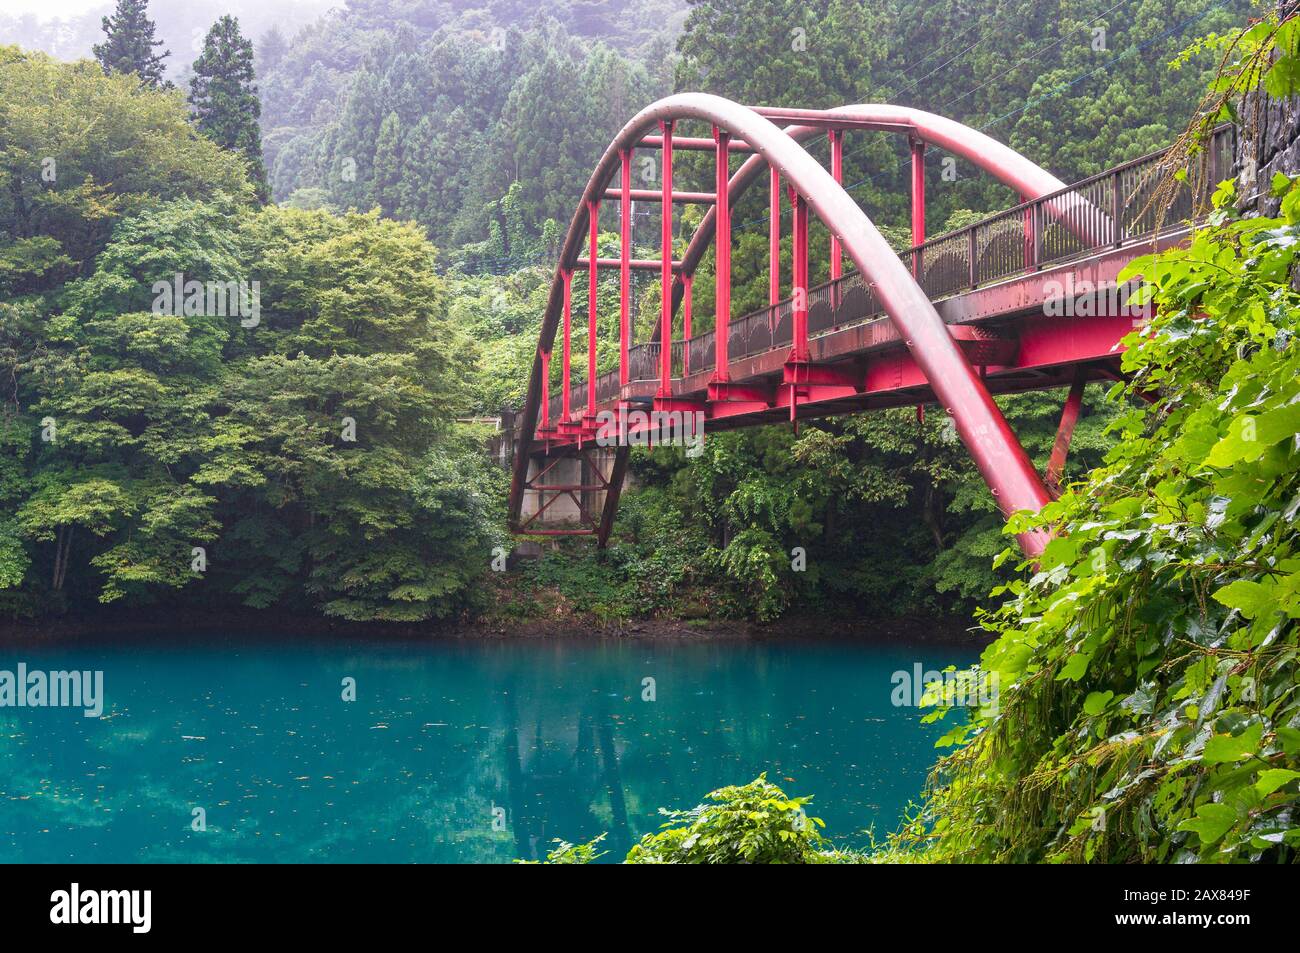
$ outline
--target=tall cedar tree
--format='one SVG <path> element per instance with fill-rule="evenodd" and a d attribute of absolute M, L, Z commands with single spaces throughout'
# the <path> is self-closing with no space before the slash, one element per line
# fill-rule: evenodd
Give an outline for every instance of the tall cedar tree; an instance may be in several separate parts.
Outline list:
<path fill-rule="evenodd" d="M 241 35 L 237 18 L 225 15 L 214 24 L 207 34 L 203 51 L 195 63 L 189 99 L 201 131 L 222 147 L 240 153 L 250 163 L 250 176 L 255 183 L 261 200 L 266 201 L 270 198 L 263 161 L 259 121 L 261 107 L 255 82 L 254 51 L 252 42 Z"/>
<path fill-rule="evenodd" d="M 155 38 L 155 23 L 147 17 L 148 0 L 118 0 L 114 16 L 102 18 L 102 28 L 106 36 L 105 43 L 92 46 L 94 55 L 106 73 L 138 73 L 143 84 L 151 88 L 158 88 L 170 85 L 164 82 L 162 61 L 171 51 L 155 54 L 155 48 L 162 45 L 162 41 Z"/>

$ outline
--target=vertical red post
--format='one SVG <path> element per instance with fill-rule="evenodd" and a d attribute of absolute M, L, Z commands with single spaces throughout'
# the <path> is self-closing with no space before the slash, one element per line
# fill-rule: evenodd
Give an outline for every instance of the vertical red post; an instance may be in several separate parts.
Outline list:
<path fill-rule="evenodd" d="M 831 153 L 831 168 L 832 176 L 837 184 L 842 184 L 843 178 L 843 130 L 831 130 L 829 134 Z M 832 233 L 830 241 L 830 278 L 833 282 L 842 276 L 842 260 L 841 243 L 839 237 Z"/>
<path fill-rule="evenodd" d="M 682 277 L 683 283 L 683 376 L 688 375 L 690 371 L 689 362 L 690 341 L 692 337 L 692 293 L 693 275 L 684 273 Z"/>
<path fill-rule="evenodd" d="M 662 163 L 661 242 L 661 293 L 660 374 L 659 397 L 671 397 L 672 294 L 673 258 L 672 235 L 673 204 L 672 199 L 672 152 L 673 120 L 659 122 L 662 135 Z"/>
<path fill-rule="evenodd" d="M 1034 219 L 1036 207 L 1033 203 L 1033 196 L 1021 196 L 1022 201 L 1025 205 L 1023 215 L 1023 250 L 1024 270 L 1028 273 L 1032 273 L 1035 269 L 1035 256 L 1034 252 L 1035 238 L 1035 223 Z"/>
<path fill-rule="evenodd" d="M 770 210 L 769 233 L 769 304 L 774 307 L 780 300 L 780 173 L 774 165 L 770 170 Z"/>
<path fill-rule="evenodd" d="M 542 431 L 549 429 L 549 377 L 550 353 L 547 349 L 540 352 L 541 366 L 541 392 L 540 415 L 540 425 L 538 429 Z"/>
<path fill-rule="evenodd" d="M 731 284 L 731 213 L 729 201 L 729 133 L 715 127 L 716 156 L 715 162 L 715 365 L 713 380 L 722 382 L 729 381 L 729 360 L 728 355 Z"/>
<path fill-rule="evenodd" d="M 924 163 L 925 143 L 917 139 L 911 139 L 911 196 L 912 204 L 911 213 L 912 241 L 914 248 L 924 243 L 926 230 L 925 215 L 925 184 Z M 913 251 L 913 274 L 919 281 L 921 269 L 921 252 Z"/>
<path fill-rule="evenodd" d="M 621 168 L 620 225 L 620 388 L 629 384 L 630 315 L 630 272 L 631 226 L 630 188 L 631 180 L 631 150 L 623 149 L 620 153 Z"/>
<path fill-rule="evenodd" d="M 1045 482 L 1050 493 L 1055 497 L 1059 495 L 1069 447 L 1073 432 L 1080 415 L 1086 379 L 1082 373 L 1078 373 L 1068 394 L 1047 468 Z"/>
<path fill-rule="evenodd" d="M 569 268 L 561 271 L 563 287 L 563 319 L 562 342 L 562 398 L 561 423 L 568 422 L 570 414 L 570 368 L 571 346 L 571 294 L 572 272 Z"/>
<path fill-rule="evenodd" d="M 798 362 L 807 361 L 809 356 L 807 339 L 808 296 L 808 206 L 804 196 L 792 192 L 793 220 L 793 232 L 792 349 L 790 359 Z"/>
<path fill-rule="evenodd" d="M 598 255 L 597 243 L 599 200 L 592 200 L 588 202 L 589 242 L 588 335 L 587 343 L 588 383 L 587 391 L 586 415 L 594 418 L 596 401 L 597 335 Z"/>

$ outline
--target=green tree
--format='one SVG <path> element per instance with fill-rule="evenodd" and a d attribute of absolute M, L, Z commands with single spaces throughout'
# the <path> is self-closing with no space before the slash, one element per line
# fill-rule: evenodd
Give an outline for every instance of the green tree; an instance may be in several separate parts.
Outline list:
<path fill-rule="evenodd" d="M 195 62 L 189 98 L 200 131 L 224 148 L 239 153 L 248 161 L 251 176 L 264 200 L 269 196 L 262 156 L 261 133 L 259 122 L 261 107 L 255 80 L 253 44 L 240 34 L 238 19 L 226 14 L 213 25 L 206 36 L 203 51 Z"/>
<path fill-rule="evenodd" d="M 93 54 L 106 73 L 136 73 L 144 85 L 154 88 L 164 85 L 164 70 L 163 61 L 171 52 L 156 53 L 156 48 L 163 45 L 161 40 L 155 39 L 155 24 L 147 15 L 148 0 L 118 0 L 114 15 L 102 18 L 102 29 L 106 36 L 105 43 L 94 45 Z"/>
<path fill-rule="evenodd" d="M 105 76 L 93 63 L 61 64 L 41 54 L 0 47 L 0 293 L 17 296 L 48 290 L 85 271 L 88 262 L 103 248 L 115 222 L 153 202 L 188 195 L 201 199 L 223 193 L 252 199 L 241 164 L 195 133 L 178 98 L 146 88 L 121 73 Z M 94 117 L 95 137 L 86 135 L 88 117 Z"/>

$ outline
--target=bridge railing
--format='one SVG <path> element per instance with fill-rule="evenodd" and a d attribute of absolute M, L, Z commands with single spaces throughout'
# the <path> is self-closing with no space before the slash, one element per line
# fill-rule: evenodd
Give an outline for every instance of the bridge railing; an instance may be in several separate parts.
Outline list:
<path fill-rule="evenodd" d="M 1129 161 L 1051 194 L 989 216 L 900 253 L 899 258 L 919 272 L 918 284 L 935 301 L 1098 252 L 1153 237 L 1159 230 L 1188 220 L 1208 198 L 1195 195 L 1189 182 L 1179 182 L 1165 208 L 1152 200 L 1162 177 L 1159 168 L 1167 149 Z M 884 312 L 871 284 L 855 271 L 808 290 L 810 338 L 879 318 Z M 728 354 L 731 361 L 758 354 L 792 342 L 793 302 L 787 299 L 729 322 Z M 716 360 L 715 331 L 709 330 L 687 341 L 673 340 L 672 377 L 712 368 Z M 1221 126 L 1212 132 L 1209 147 L 1209 188 L 1229 173 L 1232 164 L 1233 126 Z M 659 380 L 659 342 L 646 342 L 629 350 L 629 376 L 632 381 Z M 601 376 L 597 385 L 597 401 L 614 399 L 619 391 L 617 372 Z M 579 411 L 585 402 L 585 381 L 571 390 L 571 408 Z M 551 420 L 559 419 L 560 397 L 551 397 Z"/>

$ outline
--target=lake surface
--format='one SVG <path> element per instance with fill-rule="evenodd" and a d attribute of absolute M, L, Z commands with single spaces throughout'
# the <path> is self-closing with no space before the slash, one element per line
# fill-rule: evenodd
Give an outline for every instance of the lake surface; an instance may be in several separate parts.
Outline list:
<path fill-rule="evenodd" d="M 975 646 L 796 640 L 684 639 L 450 640 L 383 644 L 258 638 L 177 644 L 136 642 L 107 649 L 0 646 L 0 669 L 101 669 L 104 677 L 104 717 L 88 718 L 75 708 L 0 708 L 0 861 L 506 862 L 543 855 L 553 839 L 584 840 L 608 830 L 609 861 L 661 823 L 658 807 L 689 808 L 718 786 L 748 781 L 764 771 L 790 794 L 815 794 L 812 811 L 840 843 L 861 846 L 865 827 L 893 831 L 908 801 L 918 797 L 944 727 L 920 724 L 918 709 L 892 705 L 893 673 L 972 663 Z M 343 701 L 345 678 L 355 679 L 356 701 Z M 205 813 L 206 831 L 193 830 L 197 807 Z"/>

